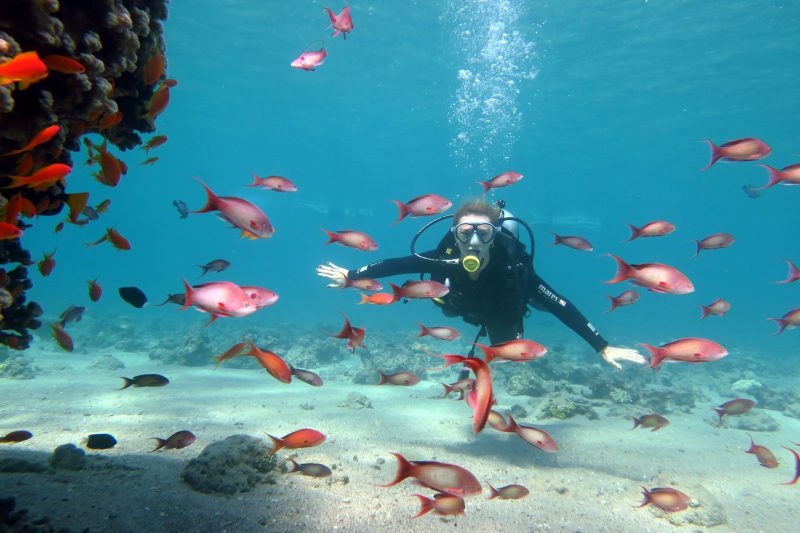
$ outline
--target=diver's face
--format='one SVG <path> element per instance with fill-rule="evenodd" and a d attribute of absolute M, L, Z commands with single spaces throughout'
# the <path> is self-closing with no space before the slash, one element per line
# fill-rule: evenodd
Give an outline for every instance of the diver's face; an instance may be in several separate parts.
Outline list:
<path fill-rule="evenodd" d="M 496 229 L 491 223 L 489 217 L 482 215 L 467 214 L 462 216 L 452 228 L 453 233 L 462 258 L 469 256 L 476 256 L 480 261 L 480 267 L 479 271 L 483 270 L 488 263 L 489 259 L 489 251 L 493 244 Z"/>

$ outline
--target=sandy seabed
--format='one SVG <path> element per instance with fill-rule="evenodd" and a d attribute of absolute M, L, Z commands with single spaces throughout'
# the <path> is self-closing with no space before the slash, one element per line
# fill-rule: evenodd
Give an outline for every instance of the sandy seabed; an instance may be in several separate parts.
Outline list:
<path fill-rule="evenodd" d="M 670 414 L 671 425 L 660 431 L 631 430 L 630 419 L 602 415 L 598 421 L 577 417 L 564 421 L 520 421 L 550 431 L 561 451 L 547 455 L 512 435 L 487 429 L 479 435 L 472 434 L 468 408 L 461 402 L 440 400 L 441 386 L 427 380 L 414 387 L 355 385 L 320 371 L 326 385 L 317 389 L 298 381 L 285 386 L 259 370 L 157 365 L 141 353 L 115 354 L 127 367 L 122 370 L 86 370 L 89 361 L 36 346 L 28 352 L 43 372 L 31 381 L 0 381 L 2 431 L 28 429 L 35 437 L 25 442 L 1 447 L 0 457 L 46 458 L 58 444 L 78 443 L 90 433 L 112 433 L 120 443 L 114 449 L 90 453 L 105 458 L 101 468 L 21 474 L 3 473 L 1 497 L 15 496 L 18 509 L 28 509 L 31 518 L 47 516 L 55 526 L 77 530 L 135 532 L 459 531 L 526 532 L 538 531 L 589 532 L 700 531 L 797 532 L 800 486 L 780 485 L 792 478 L 794 462 L 783 446 L 800 440 L 800 421 L 769 411 L 781 423 L 781 432 L 753 434 L 756 442 L 772 449 L 782 464 L 774 470 L 759 467 L 754 456 L 743 453 L 750 443 L 745 431 L 713 427 L 709 413 Z M 181 468 L 207 445 L 237 433 L 266 439 L 265 432 L 279 436 L 304 427 L 320 430 L 329 438 L 318 448 L 278 451 L 281 459 L 296 453 L 298 462 L 319 462 L 334 467 L 332 478 L 318 479 L 279 473 L 276 483 L 230 497 L 197 493 L 181 480 Z M 435 460 L 462 465 L 484 483 L 484 495 L 466 499 L 466 514 L 454 521 L 429 515 L 411 520 L 420 507 L 413 493 L 432 493 L 406 481 L 390 488 L 377 487 L 393 479 L 396 462 L 389 452 L 399 452 L 411 460 Z M 702 509 L 721 509 L 728 522 L 710 529 L 696 524 L 674 525 L 652 507 L 637 509 L 642 486 L 673 486 L 698 500 Z M 158 372 L 172 380 L 168 387 L 119 390 L 119 377 Z M 151 453 L 155 436 L 165 438 L 182 428 L 194 432 L 198 441 L 188 448 Z M 515 501 L 487 500 L 486 481 L 496 487 L 519 482 L 531 490 L 529 497 Z M 367 395 L 374 408 L 355 410 L 340 406 L 352 391 Z M 519 399 L 499 393 L 501 402 Z M 456 369 L 443 378 L 455 378 Z"/>

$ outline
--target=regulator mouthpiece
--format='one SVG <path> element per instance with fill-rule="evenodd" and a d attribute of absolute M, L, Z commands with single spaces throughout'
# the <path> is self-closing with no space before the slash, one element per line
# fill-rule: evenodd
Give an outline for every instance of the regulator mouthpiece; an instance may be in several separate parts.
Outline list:
<path fill-rule="evenodd" d="M 471 255 L 462 258 L 462 265 L 464 269 L 468 272 L 473 273 L 479 270 L 481 265 L 480 259 L 477 256 Z"/>

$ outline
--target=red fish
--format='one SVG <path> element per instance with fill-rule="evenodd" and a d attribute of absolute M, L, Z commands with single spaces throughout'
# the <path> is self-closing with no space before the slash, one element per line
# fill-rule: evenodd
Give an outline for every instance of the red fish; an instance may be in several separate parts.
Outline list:
<path fill-rule="evenodd" d="M 95 280 L 91 280 L 87 281 L 88 287 L 89 297 L 91 301 L 96 302 L 101 298 L 102 294 L 102 289 L 95 278 Z"/>
<path fill-rule="evenodd" d="M 546 452 L 550 453 L 557 452 L 559 449 L 554 439 L 546 431 L 530 426 L 517 424 L 512 415 L 508 412 L 508 427 L 505 432 L 513 432 L 523 440 L 528 443 Z"/>
<path fill-rule="evenodd" d="M 33 434 L 26 430 L 19 430 L 17 431 L 13 431 L 1 437 L 0 438 L 0 443 L 19 443 L 32 438 Z"/>
<path fill-rule="evenodd" d="M 452 202 L 440 196 L 433 194 L 427 194 L 415 198 L 409 201 L 405 204 L 395 200 L 391 201 L 397 205 L 399 212 L 399 218 L 395 221 L 395 225 L 409 215 L 413 217 L 436 215 L 445 212 L 453 205 Z"/>
<path fill-rule="evenodd" d="M 19 82 L 21 89 L 25 89 L 31 84 L 47 77 L 48 73 L 48 68 L 41 60 L 36 51 L 18 53 L 14 58 L 4 63 L 0 64 L 0 86 L 9 84 L 15 82 Z"/>
<path fill-rule="evenodd" d="M 615 283 L 631 279 L 634 284 L 647 288 L 654 292 L 676 294 L 688 294 L 694 291 L 694 287 L 691 281 L 682 273 L 673 267 L 663 264 L 656 263 L 636 264 L 628 264 L 618 257 L 611 254 L 607 254 L 617 262 L 617 272 L 615 278 L 604 283 Z"/>
<path fill-rule="evenodd" d="M 605 312 L 607 313 L 612 311 L 619 307 L 633 304 L 634 303 L 639 300 L 640 296 L 639 292 L 632 289 L 630 289 L 625 291 L 616 297 L 610 296 L 607 297 L 611 300 L 611 307 Z"/>
<path fill-rule="evenodd" d="M 273 448 L 269 454 L 272 455 L 281 449 L 285 448 L 290 449 L 294 449 L 312 447 L 322 444 L 326 439 L 325 435 L 315 429 L 305 428 L 293 432 L 286 435 L 281 438 L 277 438 L 268 434 L 273 443 Z"/>
<path fill-rule="evenodd" d="M 755 401 L 745 398 L 739 398 L 722 403 L 718 408 L 714 408 L 714 411 L 719 415 L 719 423 L 721 423 L 724 416 L 744 414 L 752 409 L 756 405 Z"/>
<path fill-rule="evenodd" d="M 775 284 L 783 284 L 790 283 L 795 281 L 800 280 L 800 270 L 791 260 L 785 259 L 789 269 L 788 274 L 786 279 L 778 282 L 772 282 Z"/>
<path fill-rule="evenodd" d="M 396 474 L 393 480 L 386 484 L 380 486 L 385 487 L 393 486 L 410 477 L 416 479 L 421 485 L 440 492 L 462 497 L 467 497 L 480 494 L 482 490 L 480 483 L 474 475 L 461 466 L 434 461 L 410 461 L 400 454 L 392 452 L 398 462 Z"/>
<path fill-rule="evenodd" d="M 763 159 L 771 153 L 771 148 L 761 140 L 753 138 L 745 138 L 727 142 L 718 147 L 711 140 L 706 140 L 711 150 L 711 158 L 709 164 L 701 170 L 706 170 L 716 163 L 717 160 L 721 159 L 725 161 L 751 161 Z"/>
<path fill-rule="evenodd" d="M 354 352 L 358 346 L 366 348 L 363 342 L 365 335 L 365 328 L 352 327 L 351 323 L 344 313 L 339 312 L 344 318 L 345 322 L 339 333 L 331 336 L 348 340 L 346 347 Z"/>
<path fill-rule="evenodd" d="M 652 432 L 657 431 L 669 425 L 671 423 L 664 417 L 657 414 L 647 414 L 638 418 L 632 417 L 634 424 L 632 430 L 640 426 L 643 428 L 652 428 Z"/>
<path fill-rule="evenodd" d="M 723 299 L 716 299 L 711 303 L 707 306 L 700 306 L 702 310 L 702 314 L 700 319 L 703 319 L 710 315 L 724 316 L 731 308 L 731 304 L 727 301 Z"/>
<path fill-rule="evenodd" d="M 37 265 L 38 270 L 43 277 L 46 277 L 50 275 L 55 267 L 56 263 L 53 257 L 55 253 L 55 249 L 54 252 L 49 254 L 45 253 L 43 258 Z"/>
<path fill-rule="evenodd" d="M 354 27 L 352 20 L 349 6 L 346 6 L 337 16 L 328 8 L 324 8 L 322 9 L 328 13 L 331 23 L 328 27 L 334 29 L 335 31 L 332 35 L 333 38 L 341 34 L 346 41 L 346 36 Z"/>
<path fill-rule="evenodd" d="M 195 178 L 201 183 L 207 194 L 207 201 L 206 206 L 192 213 L 204 213 L 214 211 L 220 211 L 220 218 L 227 221 L 242 231 L 242 237 L 249 237 L 250 239 L 271 238 L 275 230 L 267 217 L 261 209 L 246 200 L 236 197 L 216 196 L 199 178 Z"/>
<path fill-rule="evenodd" d="M 377 371 L 379 375 L 379 382 L 375 385 L 380 385 L 389 384 L 401 386 L 412 386 L 417 384 L 420 382 L 420 378 L 412 372 L 408 371 L 402 371 L 393 373 L 387 375 L 380 371 Z"/>
<path fill-rule="evenodd" d="M 251 297 L 243 291 L 241 287 L 231 282 L 218 282 L 208 283 L 192 287 L 183 279 L 185 291 L 185 302 L 182 309 L 193 306 L 212 315 L 211 323 L 221 316 L 236 317 L 246 316 L 256 309 L 251 303 Z"/>
<path fill-rule="evenodd" d="M 20 238 L 23 234 L 23 230 L 16 226 L 7 222 L 0 221 L 0 241 L 4 240 L 15 239 Z"/>
<path fill-rule="evenodd" d="M 529 494 L 529 490 L 524 486 L 516 484 L 509 485 L 496 489 L 491 485 L 487 483 L 490 493 L 488 499 L 492 499 L 497 498 L 505 500 L 518 499 L 524 498 Z"/>
<path fill-rule="evenodd" d="M 223 361 L 228 360 L 240 355 L 244 350 L 248 343 L 240 342 L 235 344 L 227 350 L 222 354 L 218 356 L 214 356 L 213 359 L 216 363 L 217 368 Z"/>
<path fill-rule="evenodd" d="M 59 72 L 65 74 L 73 74 L 82 73 L 86 71 L 85 67 L 79 62 L 74 59 L 61 55 L 51 54 L 41 58 L 42 62 L 46 65 L 49 70 Z"/>
<path fill-rule="evenodd" d="M 150 149 L 152 149 L 162 145 L 167 142 L 168 139 L 166 135 L 156 135 L 147 141 L 142 147 L 148 154 Z"/>
<path fill-rule="evenodd" d="M 269 350 L 263 350 L 257 347 L 253 342 L 248 340 L 249 350 L 240 355 L 248 356 L 252 356 L 256 357 L 260 364 L 267 372 L 278 380 L 284 383 L 291 383 L 292 370 L 289 365 L 277 354 Z"/>
<path fill-rule="evenodd" d="M 28 176 L 10 176 L 12 184 L 5 187 L 11 189 L 22 187 L 34 187 L 50 185 L 61 181 L 72 171 L 72 167 L 61 163 L 56 163 L 45 166 Z"/>
<path fill-rule="evenodd" d="M 383 288 L 382 284 L 376 280 L 371 278 L 361 278 L 354 280 L 349 279 L 351 278 L 346 278 L 344 284 L 342 288 L 350 287 L 361 290 L 373 292 L 382 290 Z"/>
<path fill-rule="evenodd" d="M 329 239 L 326 244 L 338 243 L 348 247 L 365 251 L 374 251 L 378 249 L 378 245 L 373 238 L 363 232 L 351 230 L 342 230 L 333 232 L 323 229 L 321 230 L 328 235 Z"/>
<path fill-rule="evenodd" d="M 163 54 L 159 51 L 156 51 L 145 63 L 143 67 L 142 74 L 143 74 L 142 78 L 145 85 L 153 85 L 164 75 L 165 69 L 165 62 Z"/>
<path fill-rule="evenodd" d="M 400 287 L 394 284 L 390 284 L 395 301 L 402 298 L 415 299 L 426 299 L 441 298 L 449 293 L 449 288 L 443 284 L 432 280 L 422 280 L 418 281 L 407 281 Z"/>
<path fill-rule="evenodd" d="M 658 368 L 665 360 L 673 362 L 699 363 L 716 361 L 728 355 L 728 351 L 723 347 L 717 343 L 703 338 L 684 338 L 656 347 L 641 343 L 638 344 L 649 351 L 651 356 L 648 368 Z"/>
<path fill-rule="evenodd" d="M 655 237 L 667 235 L 675 231 L 676 226 L 669 222 L 664 220 L 660 220 L 656 221 L 650 222 L 639 228 L 631 224 L 628 224 L 631 230 L 632 234 L 628 241 L 634 240 L 638 238 Z"/>
<path fill-rule="evenodd" d="M 45 128 L 34 136 L 26 145 L 19 149 L 3 154 L 3 156 L 9 156 L 27 152 L 38 146 L 47 142 L 57 135 L 61 129 L 59 125 L 52 125 Z"/>
<path fill-rule="evenodd" d="M 197 440 L 194 434 L 187 430 L 183 430 L 175 433 L 166 439 L 154 437 L 152 438 L 157 441 L 156 443 L 156 448 L 151 451 L 154 452 L 163 449 L 182 449 L 192 444 Z"/>
<path fill-rule="evenodd" d="M 478 343 L 474 345 L 481 349 L 484 355 L 484 359 L 487 364 L 496 359 L 503 361 L 529 361 L 536 360 L 544 356 L 547 352 L 547 348 L 540 344 L 534 341 L 522 339 L 513 340 L 489 346 Z"/>
<path fill-rule="evenodd" d="M 103 242 L 108 241 L 115 249 L 124 251 L 131 250 L 131 245 L 129 241 L 121 235 L 118 231 L 113 228 L 107 228 L 106 233 L 98 240 L 92 243 L 87 243 L 86 246 L 89 247 L 101 244 Z"/>
<path fill-rule="evenodd" d="M 440 340 L 455 341 L 461 337 L 460 333 L 455 329 L 451 327 L 443 326 L 428 327 L 420 323 L 419 325 L 420 331 L 417 337 L 430 336 Z"/>
<path fill-rule="evenodd" d="M 758 165 L 766 169 L 769 174 L 769 182 L 764 186 L 753 190 L 760 191 L 772 187 L 778 183 L 782 183 L 785 185 L 800 185 L 800 163 L 784 167 L 781 171 L 767 165 L 762 164 Z"/>
<path fill-rule="evenodd" d="M 155 92 L 151 98 L 148 105 L 148 111 L 140 118 L 147 118 L 152 121 L 153 121 L 165 110 L 169 103 L 170 97 L 170 91 L 169 93 L 170 86 L 166 84 L 162 84 Z"/>
<path fill-rule="evenodd" d="M 776 322 L 778 326 L 778 330 L 772 334 L 773 336 L 782 333 L 786 329 L 792 329 L 800 325 L 800 307 L 799 307 L 785 313 L 781 318 L 769 318 L 769 320 Z"/>
<path fill-rule="evenodd" d="M 430 355 L 443 358 L 445 361 L 443 368 L 456 364 L 462 363 L 474 372 L 476 379 L 475 391 L 476 393 L 473 417 L 473 430 L 476 434 L 481 432 L 484 428 L 487 422 L 492 402 L 493 395 L 492 388 L 492 381 L 488 365 L 483 360 L 476 358 L 471 358 L 453 354 L 446 354 L 444 355 L 431 353 Z"/>
<path fill-rule="evenodd" d="M 554 238 L 554 242 L 550 245 L 557 245 L 561 244 L 580 251 L 592 251 L 594 246 L 585 238 L 578 236 L 561 236 L 553 232 Z"/>
<path fill-rule="evenodd" d="M 293 61 L 291 62 L 290 67 L 301 69 L 308 71 L 314 71 L 317 67 L 322 65 L 327 54 L 327 52 L 324 48 L 316 51 L 305 51 Z"/>
<path fill-rule="evenodd" d="M 728 247 L 735 242 L 735 237 L 728 233 L 715 233 L 698 241 L 694 241 L 696 244 L 696 254 L 692 257 L 697 257 L 701 250 L 705 250 L 718 249 Z"/>
<path fill-rule="evenodd" d="M 493 188 L 499 188 L 511 185 L 520 181 L 524 176 L 518 172 L 509 171 L 496 176 L 490 180 L 485 182 L 479 182 L 483 188 L 484 194 Z"/>
<path fill-rule="evenodd" d="M 361 301 L 358 303 L 360 304 L 387 305 L 394 303 L 396 301 L 394 295 L 389 293 L 379 293 L 368 295 L 361 293 Z"/>
<path fill-rule="evenodd" d="M 649 490 L 642 486 L 644 499 L 638 507 L 644 507 L 651 503 L 663 511 L 670 513 L 680 511 L 687 509 L 691 498 L 682 492 L 672 488 L 654 488 Z"/>
<path fill-rule="evenodd" d="M 432 499 L 420 494 L 413 494 L 420 500 L 420 509 L 418 513 L 410 518 L 417 518 L 424 515 L 432 510 L 434 515 L 440 516 L 463 515 L 465 510 L 465 501 L 460 497 L 452 494 L 442 493 L 436 493 Z"/>
<path fill-rule="evenodd" d="M 59 322 L 50 324 L 52 332 L 52 334 L 58 345 L 63 349 L 68 352 L 72 352 L 74 348 L 73 340 L 69 334 L 65 331 L 63 325 Z"/>
<path fill-rule="evenodd" d="M 259 187 L 272 190 L 279 192 L 297 192 L 298 188 L 293 182 L 286 178 L 279 176 L 270 176 L 263 178 L 259 178 L 257 175 L 253 174 L 254 182 L 247 187 Z"/>
<path fill-rule="evenodd" d="M 746 453 L 755 455 L 760 465 L 763 467 L 772 469 L 778 466 L 777 460 L 772 452 L 764 446 L 755 444 L 751 435 L 748 434 L 751 441 L 750 448 L 744 452 Z"/>

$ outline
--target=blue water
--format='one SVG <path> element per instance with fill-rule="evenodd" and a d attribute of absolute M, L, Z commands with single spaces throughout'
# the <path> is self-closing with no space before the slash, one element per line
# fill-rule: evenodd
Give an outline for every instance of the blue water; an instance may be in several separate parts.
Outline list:
<path fill-rule="evenodd" d="M 290 324 L 339 326 L 341 309 L 360 326 L 416 332 L 415 321 L 460 326 L 423 301 L 383 308 L 358 305 L 354 292 L 328 290 L 313 269 L 326 261 L 353 268 L 381 258 L 408 254 L 408 241 L 426 219 L 407 219 L 393 226 L 397 213 L 391 202 L 433 192 L 457 201 L 481 192 L 476 182 L 511 169 L 526 175 L 520 183 L 491 195 L 531 222 L 537 235 L 536 269 L 546 281 L 573 300 L 608 339 L 617 344 L 657 343 L 687 336 L 704 336 L 737 350 L 757 350 L 767 357 L 797 356 L 798 331 L 771 336 L 776 326 L 766 320 L 800 305 L 799 287 L 769 284 L 785 277 L 784 256 L 800 263 L 797 217 L 798 188 L 776 186 L 754 200 L 743 195 L 742 185 L 767 183 L 766 172 L 752 163 L 718 164 L 702 173 L 709 156 L 704 138 L 720 143 L 743 137 L 761 137 L 774 149 L 765 163 L 779 168 L 800 161 L 798 75 L 800 4 L 793 2 L 589 1 L 543 2 L 467 0 L 351 3 L 355 28 L 347 40 L 330 38 L 321 2 L 203 1 L 173 2 L 166 26 L 168 75 L 180 81 L 156 126 L 170 141 L 152 153 L 161 159 L 155 166 L 134 166 L 145 158 L 140 149 L 120 154 L 132 169 L 115 190 L 96 183 L 81 165 L 69 177 L 69 191 L 90 190 L 92 204 L 111 197 L 111 210 L 98 222 L 52 234 L 56 220 L 40 219 L 24 238 L 36 259 L 58 246 L 56 272 L 43 280 L 35 273 L 31 295 L 52 318 L 70 304 L 87 305 L 85 280 L 97 277 L 106 294 L 87 311 L 96 318 L 119 314 L 201 325 L 206 318 L 168 306 L 135 310 L 116 297 L 117 286 L 139 285 L 156 304 L 169 292 L 181 291 L 181 275 L 198 282 L 198 265 L 219 257 L 232 261 L 232 268 L 215 278 L 270 288 L 281 295 L 278 304 L 241 320 L 255 325 Z M 615 272 L 607 251 L 633 262 L 664 261 L 688 273 L 698 290 L 690 296 L 645 294 L 639 303 L 607 315 L 608 295 L 622 293 L 627 284 L 603 285 Z M 271 240 L 248 241 L 209 213 L 180 220 L 171 203 L 177 198 L 198 210 L 206 199 L 194 176 L 202 177 L 219 195 L 242 196 L 262 207 L 277 229 Z M 379 242 L 380 251 L 370 254 L 326 244 L 321 228 L 365 230 Z M 679 226 L 675 235 L 629 242 L 626 222 L 637 224 L 664 218 Z M 248 189 L 252 173 L 285 175 L 299 186 L 296 195 Z M 330 56 L 315 73 L 291 69 L 288 64 L 305 49 L 318 47 L 322 35 Z M 704 252 L 695 260 L 693 240 L 724 230 L 738 239 L 731 249 Z M 82 245 L 100 238 L 106 226 L 115 226 L 134 245 L 131 252 Z M 550 232 L 584 235 L 594 243 L 592 254 L 550 245 Z M 698 321 L 699 306 L 722 296 L 733 303 L 729 316 Z M 541 325 L 552 319 L 538 314 L 527 321 L 527 336 L 547 344 Z"/>

